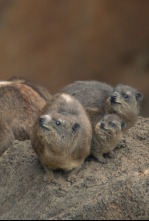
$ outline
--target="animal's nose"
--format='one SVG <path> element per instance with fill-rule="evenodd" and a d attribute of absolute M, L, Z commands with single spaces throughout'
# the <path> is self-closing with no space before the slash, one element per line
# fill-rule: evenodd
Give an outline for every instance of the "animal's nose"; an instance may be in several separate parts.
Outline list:
<path fill-rule="evenodd" d="M 45 119 L 44 117 L 40 117 L 39 120 L 40 123 L 42 123 L 46 120 Z"/>
<path fill-rule="evenodd" d="M 111 96 L 111 102 L 116 102 L 117 95 L 116 97 L 116 95 L 112 95 L 114 96 Z"/>
<path fill-rule="evenodd" d="M 103 130 L 105 126 L 106 125 L 102 122 L 100 126 Z"/>

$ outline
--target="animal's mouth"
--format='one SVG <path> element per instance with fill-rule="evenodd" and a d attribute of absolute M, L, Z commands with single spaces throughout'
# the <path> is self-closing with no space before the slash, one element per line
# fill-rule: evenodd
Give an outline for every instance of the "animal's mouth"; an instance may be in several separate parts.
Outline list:
<path fill-rule="evenodd" d="M 112 106 L 113 105 L 117 105 L 122 104 L 116 100 L 117 99 L 113 97 L 112 96 L 110 100 Z"/>
<path fill-rule="evenodd" d="M 105 137 L 107 137 L 109 133 L 107 129 L 103 128 L 100 128 L 100 130 L 96 131 L 96 135 L 98 138 L 103 137 L 107 138 Z"/>
<path fill-rule="evenodd" d="M 100 127 L 100 130 L 104 133 L 108 133 L 110 131 L 108 129 L 104 127 Z"/>
<path fill-rule="evenodd" d="M 50 131 L 50 129 L 41 123 L 40 122 L 40 127 L 43 129 Z"/>

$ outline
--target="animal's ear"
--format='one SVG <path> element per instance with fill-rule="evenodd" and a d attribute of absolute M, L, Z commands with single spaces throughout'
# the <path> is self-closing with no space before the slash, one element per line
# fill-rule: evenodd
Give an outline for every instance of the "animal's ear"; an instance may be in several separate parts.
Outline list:
<path fill-rule="evenodd" d="M 126 123 L 124 122 L 121 123 L 121 128 L 124 129 L 126 125 Z"/>
<path fill-rule="evenodd" d="M 141 101 L 143 98 L 143 94 L 139 92 L 137 92 L 136 95 L 136 99 L 137 101 Z"/>
<path fill-rule="evenodd" d="M 74 123 L 72 127 L 72 132 L 76 132 L 80 127 L 80 124 L 78 123 Z"/>

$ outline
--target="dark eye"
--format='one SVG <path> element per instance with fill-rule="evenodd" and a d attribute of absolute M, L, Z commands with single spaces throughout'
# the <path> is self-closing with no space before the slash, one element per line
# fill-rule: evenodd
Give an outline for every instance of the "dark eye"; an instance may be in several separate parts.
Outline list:
<path fill-rule="evenodd" d="M 128 94 L 122 94 L 125 99 L 128 99 L 129 95 L 128 97 Z"/>
<path fill-rule="evenodd" d="M 56 121 L 56 125 L 59 126 L 61 125 L 61 122 L 60 121 Z"/>
<path fill-rule="evenodd" d="M 108 124 L 113 127 L 115 127 L 115 123 L 111 122 Z"/>

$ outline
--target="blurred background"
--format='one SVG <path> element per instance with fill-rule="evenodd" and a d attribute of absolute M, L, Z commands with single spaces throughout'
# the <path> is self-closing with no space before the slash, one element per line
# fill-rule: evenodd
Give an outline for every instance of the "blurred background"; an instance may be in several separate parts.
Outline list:
<path fill-rule="evenodd" d="M 142 116 L 149 116 L 149 20 L 149 0 L 60 0 L 0 0 L 0 80 L 7 80 L 13 76 L 20 76 L 28 78 L 36 82 L 49 89 L 52 94 L 57 92 L 64 86 L 76 80 L 97 80 L 105 82 L 114 86 L 119 83 L 128 84 L 136 88 L 145 95 L 142 107 Z"/>

